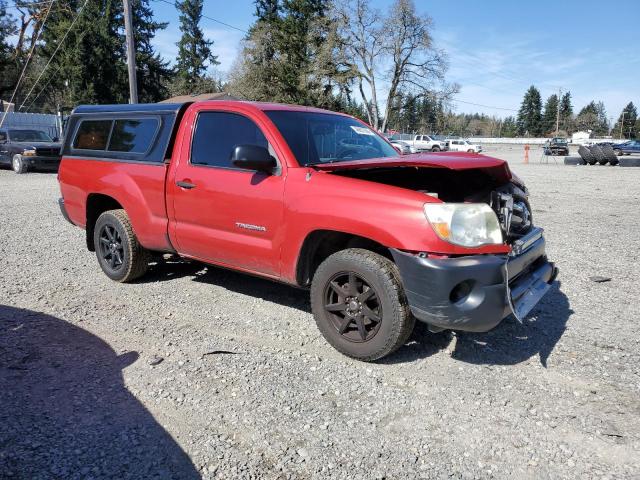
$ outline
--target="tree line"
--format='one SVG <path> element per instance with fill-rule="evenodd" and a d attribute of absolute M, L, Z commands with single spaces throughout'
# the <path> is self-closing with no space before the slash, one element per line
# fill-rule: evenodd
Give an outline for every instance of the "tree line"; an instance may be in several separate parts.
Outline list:
<path fill-rule="evenodd" d="M 45 4 L 36 2 L 17 4 L 17 14 L 8 11 L 6 0 L 0 0 L 0 96 L 6 102 L 15 94 L 16 110 L 54 112 L 60 107 L 67 112 L 76 105 L 84 103 L 128 103 L 128 82 L 122 0 L 59 0 Z M 178 53 L 174 68 L 155 51 L 153 41 L 158 31 L 165 29 L 168 24 L 155 21 L 148 0 L 132 0 L 132 11 L 139 98 L 139 102 L 157 102 L 170 96 L 220 88 L 219 82 L 207 73 L 209 67 L 217 64 L 217 58 L 212 52 L 212 42 L 205 39 L 199 24 L 202 16 L 203 0 L 182 0 L 178 4 L 181 37 L 177 43 Z"/>
<path fill-rule="evenodd" d="M 634 138 L 640 131 L 640 123 L 635 105 L 631 101 L 626 105 L 614 125 L 610 122 L 603 102 L 591 101 L 580 110 L 577 115 L 574 115 L 570 92 L 566 92 L 560 98 L 555 93 L 549 96 L 543 106 L 540 92 L 533 84 L 526 92 L 515 120 L 516 134 L 522 136 L 532 136 L 536 137 L 553 135 L 556 131 L 561 135 L 570 135 L 577 131 L 591 131 L 593 135 L 598 136 L 612 135 L 624 138 Z"/>
<path fill-rule="evenodd" d="M 400 98 L 409 95 L 422 99 L 431 97 L 445 103 L 458 88 L 444 80 L 448 65 L 445 53 L 433 44 L 431 17 L 417 12 L 413 0 L 397 0 L 384 12 L 374 8 L 365 0 L 255 0 L 255 21 L 243 41 L 241 52 L 225 82 L 210 73 L 218 63 L 213 42 L 206 38 L 201 27 L 203 0 L 177 0 L 181 36 L 177 41 L 178 55 L 172 65 L 154 49 L 153 40 L 168 25 L 154 20 L 148 0 L 132 0 L 132 9 L 139 102 L 155 102 L 174 95 L 224 91 L 246 99 L 312 105 L 350 113 L 366 120 L 383 131 L 397 115 L 394 108 Z M 124 103 L 128 101 L 128 84 L 122 0 L 59 0 L 49 3 L 35 2 L 11 5 L 18 9 L 7 11 L 7 0 L 0 0 L 0 99 L 9 100 L 20 83 L 13 101 L 20 110 L 54 112 L 60 106 L 67 111 L 81 103 Z"/>
<path fill-rule="evenodd" d="M 490 136 L 541 136 L 555 134 L 557 121 L 559 133 L 568 135 L 577 130 L 591 130 L 598 136 L 621 130 L 625 137 L 634 137 L 640 129 L 635 106 L 629 103 L 615 125 L 610 125 L 602 102 L 591 102 L 574 115 L 570 92 L 549 96 L 543 106 L 539 90 L 533 85 L 525 93 L 518 115 L 503 118 L 481 114 L 455 114 L 451 103 L 460 86 L 446 81 L 448 62 L 447 54 L 433 43 L 433 19 L 417 10 L 413 0 L 396 0 L 385 10 L 376 9 L 366 0 L 255 0 L 255 21 L 242 41 L 241 51 L 225 80 L 211 72 L 218 63 L 213 42 L 202 31 L 203 0 L 178 0 L 175 5 L 179 14 L 178 56 L 170 63 L 154 49 L 153 39 L 168 24 L 155 21 L 148 0 L 132 0 L 132 9 L 139 102 L 155 102 L 177 95 L 224 91 L 244 99 L 309 105 L 348 113 L 367 121 L 377 130 Z M 16 4 L 17 8 L 7 11 L 7 0 L 0 0 L 0 98 L 8 100 L 23 77 L 13 102 L 24 111 L 68 111 L 80 103 L 125 103 L 129 100 L 122 0 L 59 0 L 49 3 Z"/>

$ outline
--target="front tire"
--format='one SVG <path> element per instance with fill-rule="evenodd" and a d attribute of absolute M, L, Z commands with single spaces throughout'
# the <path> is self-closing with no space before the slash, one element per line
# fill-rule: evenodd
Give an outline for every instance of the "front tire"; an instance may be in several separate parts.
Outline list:
<path fill-rule="evenodd" d="M 151 257 L 150 252 L 140 245 L 134 233 L 127 213 L 122 209 L 105 211 L 97 219 L 94 230 L 94 242 L 97 259 L 100 266 L 105 274 L 114 281 L 125 283 L 140 277 L 147 271 Z"/>
<path fill-rule="evenodd" d="M 391 260 L 368 250 L 352 248 L 340 251 L 328 257 L 318 268 L 313 278 L 311 289 L 311 307 L 318 328 L 326 340 L 337 350 L 347 356 L 364 361 L 374 361 L 392 353 L 405 343 L 413 331 L 415 320 L 410 311 L 397 267 Z"/>
<path fill-rule="evenodd" d="M 13 159 L 12 160 L 12 167 L 13 171 L 17 174 L 23 174 L 27 172 L 28 171 L 28 167 L 21 155 L 14 155 Z"/>
<path fill-rule="evenodd" d="M 431 150 L 433 152 L 437 152 L 441 151 L 440 147 L 436 146 L 433 146 Z"/>
<path fill-rule="evenodd" d="M 614 152 L 616 156 L 622 156 L 623 154 L 623 152 L 619 149 L 614 149 Z"/>

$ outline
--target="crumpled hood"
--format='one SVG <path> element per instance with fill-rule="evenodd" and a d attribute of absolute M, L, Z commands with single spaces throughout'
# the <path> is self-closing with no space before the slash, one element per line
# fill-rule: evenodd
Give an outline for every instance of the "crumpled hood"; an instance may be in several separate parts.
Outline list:
<path fill-rule="evenodd" d="M 506 161 L 483 155 L 458 152 L 447 152 L 445 153 L 421 153 L 396 157 L 388 157 L 360 160 L 351 160 L 312 165 L 318 170 L 331 172 L 335 171 L 414 167 L 419 168 L 444 168 L 452 170 L 471 170 L 476 169 L 484 171 L 500 181 L 515 181 L 521 183 L 519 179 L 512 174 Z"/>

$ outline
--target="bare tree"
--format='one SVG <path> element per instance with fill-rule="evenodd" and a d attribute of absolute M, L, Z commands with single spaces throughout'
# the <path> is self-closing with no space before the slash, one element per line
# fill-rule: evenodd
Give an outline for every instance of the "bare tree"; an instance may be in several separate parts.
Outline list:
<path fill-rule="evenodd" d="M 417 14 L 412 0 L 396 0 L 391 6 L 385 20 L 377 9 L 372 8 L 367 0 L 344 0 L 338 8 L 341 20 L 341 33 L 345 40 L 344 45 L 346 57 L 351 59 L 359 90 L 366 108 L 369 123 L 376 129 L 385 130 L 393 105 L 393 100 L 402 92 L 410 92 L 417 95 L 432 96 L 444 101 L 458 89 L 457 85 L 447 85 L 444 81 L 444 75 L 448 67 L 446 56 L 444 52 L 434 47 L 431 34 L 432 22 L 430 16 Z M 381 100 L 383 100 L 384 112 L 381 118 Z"/>

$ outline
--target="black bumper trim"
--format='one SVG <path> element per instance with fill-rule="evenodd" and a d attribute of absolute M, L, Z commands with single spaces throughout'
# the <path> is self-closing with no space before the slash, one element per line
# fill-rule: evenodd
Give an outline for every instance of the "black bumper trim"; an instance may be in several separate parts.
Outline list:
<path fill-rule="evenodd" d="M 75 225 L 71 220 L 67 212 L 64 204 L 64 200 L 63 198 L 59 198 L 58 200 L 58 204 L 62 215 L 66 221 L 73 225 Z"/>
<path fill-rule="evenodd" d="M 31 167 L 45 169 L 58 169 L 60 165 L 61 161 L 61 157 L 34 156 L 22 156 L 23 160 Z"/>
<path fill-rule="evenodd" d="M 438 329 L 448 329 L 478 332 L 488 331 L 497 325 L 507 316 L 512 313 L 520 320 L 534 307 L 546 292 L 557 274 L 557 268 L 546 259 L 544 237 L 540 237 L 521 255 L 511 257 L 506 255 L 479 255 L 442 259 L 424 258 L 394 249 L 390 250 L 399 270 L 411 310 L 416 318 Z M 458 285 L 463 285 L 465 292 L 459 300 L 453 292 Z"/>

